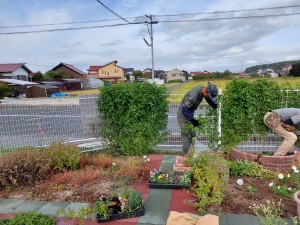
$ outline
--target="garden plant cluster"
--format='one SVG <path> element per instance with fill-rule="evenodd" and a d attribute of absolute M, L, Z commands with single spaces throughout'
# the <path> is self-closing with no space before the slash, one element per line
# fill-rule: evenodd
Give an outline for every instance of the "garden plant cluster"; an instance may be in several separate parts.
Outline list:
<path fill-rule="evenodd" d="M 247 161 L 240 161 L 232 162 L 229 157 L 230 148 L 251 135 L 254 131 L 259 134 L 264 134 L 266 130 L 262 120 L 258 120 L 267 110 L 280 107 L 279 99 L 283 99 L 279 86 L 264 80 L 258 80 L 252 83 L 242 80 L 232 80 L 219 100 L 223 103 L 222 116 L 222 130 L 221 145 L 212 147 L 212 151 L 204 151 L 196 156 L 189 154 L 185 163 L 192 168 L 192 172 L 176 172 L 151 170 L 147 165 L 148 156 L 141 156 L 151 152 L 154 148 L 167 134 L 166 130 L 168 105 L 166 88 L 150 84 L 133 83 L 115 85 L 101 89 L 99 105 L 100 117 L 102 129 L 101 134 L 105 144 L 105 153 L 99 153 L 83 154 L 76 146 L 59 142 L 43 148 L 29 148 L 15 151 L 0 157 L 0 197 L 9 197 L 10 193 L 26 192 L 26 197 L 30 199 L 53 200 L 61 193 L 65 195 L 64 201 L 88 201 L 94 204 L 90 207 L 83 208 L 78 212 L 73 211 L 63 212 L 67 218 L 79 218 L 81 223 L 92 212 L 98 215 L 100 220 L 109 220 L 113 214 L 120 214 L 142 209 L 144 204 L 140 193 L 131 189 L 133 183 L 145 180 L 161 184 L 188 184 L 192 186 L 189 192 L 197 200 L 188 202 L 198 209 L 199 214 L 203 214 L 208 211 L 223 212 L 233 212 L 225 210 L 236 210 L 245 209 L 244 213 L 258 215 L 262 224 L 283 224 L 281 217 L 289 218 L 295 216 L 295 206 L 291 205 L 293 193 L 300 189 L 299 164 L 292 165 L 290 171 L 281 172 L 269 170 L 256 163 Z M 204 120 L 200 129 L 209 130 L 208 136 L 212 144 L 220 139 L 216 129 L 208 129 L 211 124 Z M 24 214 L 35 220 L 45 220 L 40 215 L 30 214 Z M 294 101 L 289 101 L 288 107 L 295 106 L 298 101 L 295 94 Z M 4 220 L 5 224 L 15 224 L 10 220 Z M 207 112 L 216 115 L 217 111 L 211 111 Z M 285 205 L 283 210 L 282 205 L 274 204 L 279 202 Z M 52 224 L 52 221 L 39 224 Z M 259 196 L 264 190 L 264 196 Z M 243 197 L 237 194 L 243 192 Z M 260 99 L 259 103 L 253 99 Z"/>
<path fill-rule="evenodd" d="M 173 184 L 186 185 L 190 186 L 191 184 L 191 173 L 188 171 L 181 172 L 177 171 L 160 171 L 155 169 L 151 171 L 150 172 L 149 181 L 150 183 L 165 184 Z"/>

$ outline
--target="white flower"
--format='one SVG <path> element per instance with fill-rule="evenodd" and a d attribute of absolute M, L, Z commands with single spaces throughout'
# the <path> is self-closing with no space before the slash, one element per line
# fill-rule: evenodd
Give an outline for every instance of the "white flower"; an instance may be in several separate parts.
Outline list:
<path fill-rule="evenodd" d="M 146 159 L 148 157 L 145 155 L 144 154 L 143 159 Z"/>
<path fill-rule="evenodd" d="M 284 177 L 284 175 L 280 173 L 279 175 L 278 173 L 278 177 L 279 179 L 283 179 Z"/>
<path fill-rule="evenodd" d="M 150 161 L 150 158 L 147 158 L 147 161 Z"/>
<path fill-rule="evenodd" d="M 276 188 L 280 189 L 280 186 L 279 186 Z"/>
<path fill-rule="evenodd" d="M 299 170 L 298 169 L 293 172 L 298 173 L 299 173 Z"/>
<path fill-rule="evenodd" d="M 287 174 L 287 177 L 290 178 L 290 174 Z"/>
<path fill-rule="evenodd" d="M 238 185 L 243 185 L 244 183 L 242 179 L 238 179 L 237 182 Z"/>
<path fill-rule="evenodd" d="M 116 165 L 113 161 L 112 166 L 116 166 Z"/>
<path fill-rule="evenodd" d="M 297 168 L 294 164 L 294 166 L 292 166 L 292 168 L 294 171 L 298 169 Z"/>
<path fill-rule="evenodd" d="M 288 189 L 290 192 L 292 188 L 290 187 Z"/>
<path fill-rule="evenodd" d="M 273 182 L 270 182 L 269 185 L 269 187 L 272 187 L 273 186 Z"/>

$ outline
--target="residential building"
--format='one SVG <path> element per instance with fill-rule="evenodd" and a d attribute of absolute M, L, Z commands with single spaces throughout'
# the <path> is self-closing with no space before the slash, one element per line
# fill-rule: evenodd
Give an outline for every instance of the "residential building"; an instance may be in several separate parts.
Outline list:
<path fill-rule="evenodd" d="M 185 77 L 184 74 L 185 76 L 184 72 L 183 72 L 180 70 L 176 68 L 171 70 L 167 72 L 166 73 L 166 79 L 167 81 L 174 80 L 180 80 L 178 79 L 185 81 Z"/>
<path fill-rule="evenodd" d="M 88 70 L 88 78 L 95 78 L 115 83 L 119 81 L 124 81 L 125 79 L 125 77 L 124 68 L 117 65 L 116 64 L 118 63 L 116 60 L 102 66 L 90 66 Z"/>
<path fill-rule="evenodd" d="M 190 72 L 191 77 L 192 76 L 199 75 L 205 75 L 210 74 L 212 73 L 206 70 L 202 71 L 204 72 L 198 71 Z"/>
<path fill-rule="evenodd" d="M 85 79 L 87 74 L 74 66 L 69 64 L 63 63 L 62 62 L 52 69 L 52 71 L 63 72 L 61 73 L 67 74 L 71 76 L 76 79 Z"/>
<path fill-rule="evenodd" d="M 268 68 L 265 70 L 261 69 L 257 70 L 257 74 L 261 77 L 265 77 L 263 76 L 267 75 L 273 78 L 278 77 L 278 73 L 275 73 L 273 69 Z"/>
<path fill-rule="evenodd" d="M 288 76 L 290 72 L 290 70 L 292 67 L 291 63 L 290 65 L 285 65 L 287 66 L 282 67 L 281 75 L 284 76 Z"/>
<path fill-rule="evenodd" d="M 161 78 L 161 79 L 166 77 L 166 72 L 163 70 L 154 70 L 154 78 Z M 150 68 L 146 68 L 143 72 L 144 75 L 148 77 L 151 77 L 152 79 L 152 69 Z"/>
<path fill-rule="evenodd" d="M 14 79 L 28 81 L 29 79 L 33 74 L 33 73 L 31 70 L 26 67 L 24 63 L 12 63 L 10 64 L 0 64 L 0 80 L 1 78 L 6 79 Z"/>

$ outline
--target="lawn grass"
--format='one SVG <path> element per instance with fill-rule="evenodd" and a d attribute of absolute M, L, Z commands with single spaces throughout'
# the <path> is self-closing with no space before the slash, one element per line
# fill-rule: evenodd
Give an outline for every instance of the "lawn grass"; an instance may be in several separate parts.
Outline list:
<path fill-rule="evenodd" d="M 218 89 L 220 89 L 225 90 L 226 84 L 232 80 L 230 79 L 214 79 L 210 80 L 200 80 L 194 81 L 194 80 L 184 83 L 178 87 L 173 89 L 170 96 L 169 95 L 168 101 L 173 103 L 178 102 L 180 102 L 184 94 L 191 89 L 196 86 L 199 85 L 207 86 L 207 82 L 209 81 L 214 84 L 217 85 Z M 294 87 L 299 87 L 300 89 L 300 77 L 281 77 L 277 78 L 262 78 L 264 79 L 271 80 L 276 82 L 280 85 L 287 84 L 289 84 Z M 92 89 L 88 90 L 70 91 L 64 92 L 70 95 L 82 96 L 85 95 L 97 95 L 100 93 L 99 89 Z M 177 86 L 177 83 L 170 83 L 172 84 L 167 84 L 167 87 Z M 254 81 L 257 79 L 255 78 L 241 78 L 244 79 L 249 79 L 250 81 Z"/>
<path fill-rule="evenodd" d="M 189 90 L 198 85 L 201 85 L 206 86 L 208 81 L 209 81 L 214 84 L 217 85 L 218 89 L 220 89 L 225 90 L 226 84 L 232 80 L 230 79 L 217 79 L 213 80 L 202 80 L 186 82 L 185 84 L 180 87 L 175 89 L 172 93 L 174 94 L 179 93 L 185 93 Z M 291 84 L 291 86 L 299 86 L 300 88 L 300 77 L 286 77 L 282 78 L 281 77 L 277 78 L 259 78 L 262 79 L 270 80 L 274 81 L 280 85 L 285 84 Z M 241 78 L 243 79 L 247 79 L 251 81 L 255 81 L 257 79 L 255 78 Z"/>
<path fill-rule="evenodd" d="M 67 93 L 69 95 L 81 96 L 86 95 L 98 95 L 100 93 L 99 89 L 91 89 L 87 90 L 83 90 L 71 91 L 67 91 L 63 93 Z"/>

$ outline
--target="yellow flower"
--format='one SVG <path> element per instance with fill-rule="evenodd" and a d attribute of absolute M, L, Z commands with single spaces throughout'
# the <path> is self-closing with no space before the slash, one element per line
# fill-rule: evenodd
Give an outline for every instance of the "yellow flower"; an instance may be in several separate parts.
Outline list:
<path fill-rule="evenodd" d="M 162 179 L 163 177 L 164 176 L 160 175 L 159 174 L 158 179 Z"/>

